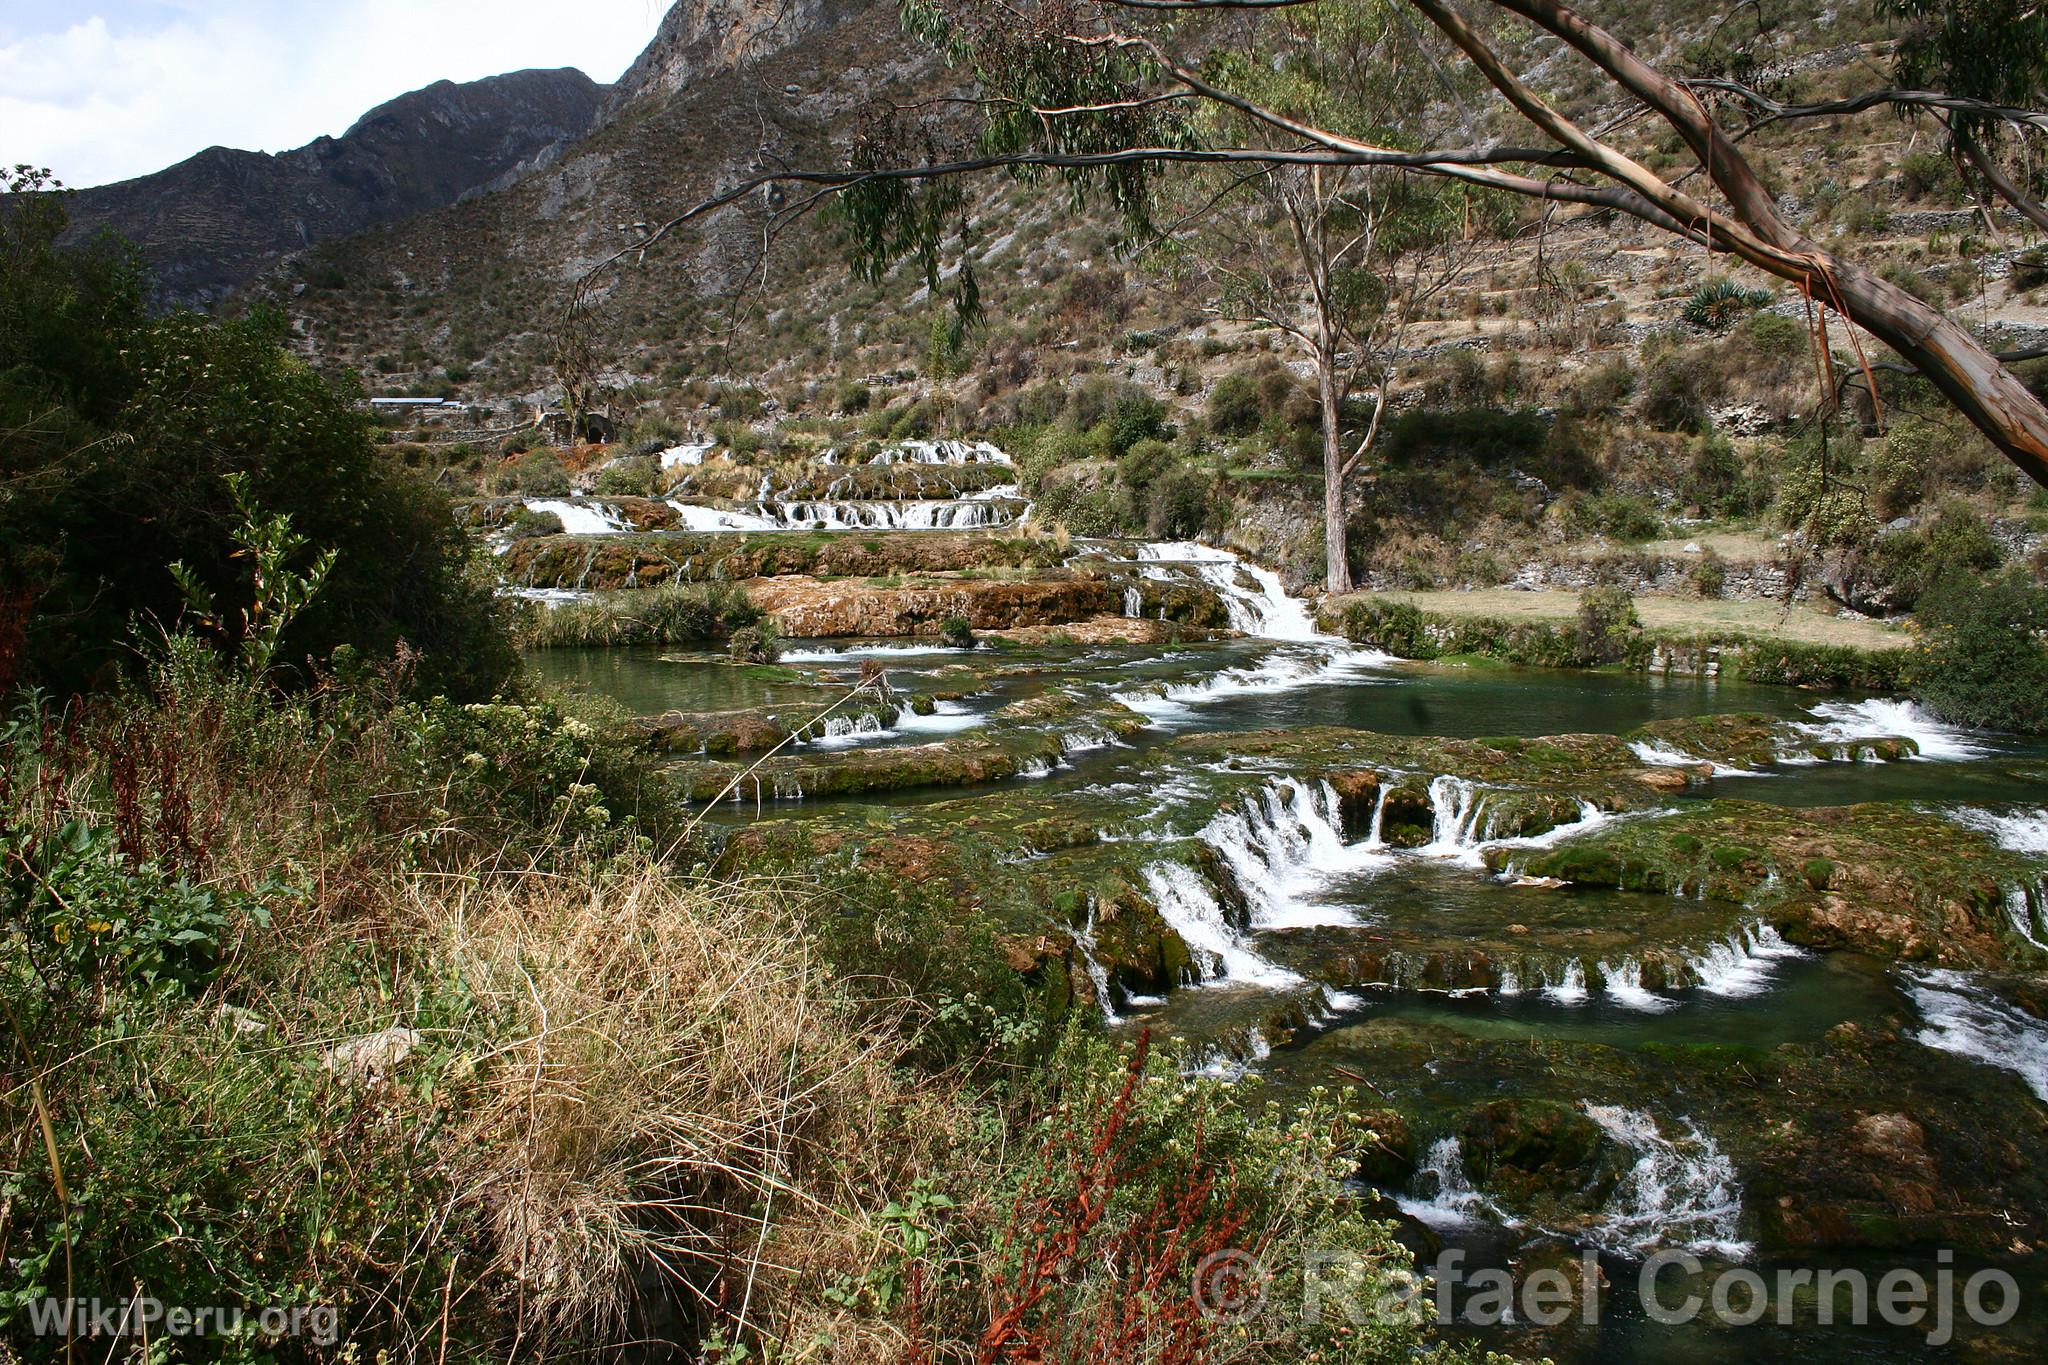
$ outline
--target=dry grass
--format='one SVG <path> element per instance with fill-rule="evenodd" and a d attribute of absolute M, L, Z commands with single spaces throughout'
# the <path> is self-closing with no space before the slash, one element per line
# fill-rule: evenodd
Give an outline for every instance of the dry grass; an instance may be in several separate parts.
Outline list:
<path fill-rule="evenodd" d="M 469 1105 L 459 1149 L 460 1185 L 487 1228 L 501 1270 L 518 1289 L 518 1316 L 535 1333 L 621 1341 L 662 1327 L 644 1319 L 647 1302 L 668 1300 L 678 1315 L 724 1326 L 727 1338 L 812 1339 L 830 1308 L 813 1291 L 833 1271 L 857 1270 L 876 1242 L 869 1214 L 943 1143 L 953 1119 L 938 1100 L 908 1091 L 893 1073 L 887 1026 L 854 1020 L 820 959 L 779 908 L 774 888 L 689 885 L 646 865 L 594 881 L 537 875 L 489 884 L 423 883 L 415 906 L 424 926 L 440 926 L 449 959 L 493 1026 L 478 1068 L 486 1093 Z M 876 1360 L 894 1353 L 885 1341 L 861 1341 L 877 1324 L 835 1321 L 841 1358 Z"/>

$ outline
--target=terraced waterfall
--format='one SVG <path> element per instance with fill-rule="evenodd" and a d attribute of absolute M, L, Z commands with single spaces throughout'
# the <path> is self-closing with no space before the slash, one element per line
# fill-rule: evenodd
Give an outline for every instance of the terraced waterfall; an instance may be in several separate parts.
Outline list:
<path fill-rule="evenodd" d="M 1478 1264 L 1563 1267 L 1588 1251 L 1612 1284 L 1664 1249 L 1767 1271 L 1865 1259 L 2004 1267 L 2039 1289 L 2032 1249 L 2048 1237 L 2048 749 L 1938 724 L 1906 703 L 1685 679 L 1412 665 L 1327 634 L 1278 573 L 1213 544 L 1068 541 L 1041 533 L 1001 450 L 933 442 L 752 464 L 700 442 L 663 452 L 664 496 L 478 503 L 470 516 L 496 542 L 507 588 L 556 600 L 683 581 L 734 581 L 779 622 L 787 644 L 775 668 L 736 665 L 712 645 L 537 653 L 539 670 L 619 698 L 723 831 L 730 866 L 858 866 L 943 890 L 1001 925 L 1006 956 L 1060 1009 L 1094 1010 L 1109 1030 L 1178 1040 L 1188 1067 L 1289 1094 L 1350 1085 L 1378 1140 L 1359 1152 L 1353 1187 L 1424 1246 L 1458 1245 Z M 1488 1328 L 1488 1343 L 1565 1360 L 1720 1359 L 1786 1349 L 1807 1360 L 1912 1356 L 1911 1334 L 1815 1330 L 1811 1307 L 1727 1341 L 1627 1311 L 1617 1306 L 1595 1329 Z M 1999 1340 L 2042 1345 L 2039 1318 L 2026 1315 Z"/>

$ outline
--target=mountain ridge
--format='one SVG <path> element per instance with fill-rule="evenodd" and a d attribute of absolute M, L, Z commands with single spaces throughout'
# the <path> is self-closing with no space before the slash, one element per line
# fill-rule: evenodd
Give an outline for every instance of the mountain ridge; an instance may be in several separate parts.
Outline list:
<path fill-rule="evenodd" d="M 573 68 L 513 72 L 465 83 L 442 80 L 365 111 L 340 137 L 321 136 L 305 146 L 274 154 L 215 146 L 151 175 L 76 192 L 70 203 L 74 241 L 108 228 L 137 243 L 154 276 L 153 300 L 160 305 L 211 305 L 224 300 L 290 253 L 327 240 L 398 222 L 508 183 L 596 127 L 612 90 Z"/>

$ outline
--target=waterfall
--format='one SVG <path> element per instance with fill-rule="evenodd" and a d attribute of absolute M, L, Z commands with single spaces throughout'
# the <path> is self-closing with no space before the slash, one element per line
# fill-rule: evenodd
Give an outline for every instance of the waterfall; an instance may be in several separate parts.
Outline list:
<path fill-rule="evenodd" d="M 716 443 L 711 441 L 681 443 L 663 450 L 658 457 L 660 470 L 669 471 L 677 468 L 701 465 L 716 447 Z"/>
<path fill-rule="evenodd" d="M 554 515 L 560 520 L 565 533 L 572 535 L 604 535 L 624 533 L 633 529 L 613 508 L 599 504 L 587 504 L 558 499 L 527 500 L 524 505 L 529 512 Z"/>
<path fill-rule="evenodd" d="M 916 531 L 994 529 L 1015 525 L 1029 515 L 1031 505 L 1017 496 L 1016 486 L 1007 486 L 965 499 L 933 500 L 774 501 L 761 494 L 750 510 L 728 510 L 672 499 L 668 503 L 677 513 L 685 530 L 703 532 L 802 530 L 839 531 Z"/>
<path fill-rule="evenodd" d="M 1650 741 L 1634 741 L 1629 744 L 1630 749 L 1640 761 L 1651 766 L 1694 768 L 1707 765 L 1714 777 L 1751 777 L 1768 775 L 1759 771 L 1701 759 L 1672 747 Z"/>
<path fill-rule="evenodd" d="M 1124 591 L 1123 600 L 1123 614 L 1126 618 L 1139 619 L 1143 614 L 1143 601 L 1141 591 L 1134 585 L 1127 585 Z"/>
<path fill-rule="evenodd" d="M 1444 775 L 1432 779 L 1428 791 L 1433 813 L 1432 841 L 1417 851 L 1426 856 L 1452 859 L 1477 864 L 1478 858 L 1477 829 L 1483 801 L 1474 782 L 1459 777 Z"/>
<path fill-rule="evenodd" d="M 1685 954 L 1690 975 L 1697 989 L 1716 995 L 1735 999 L 1758 994 L 1767 988 L 1779 962 L 1806 956 L 1804 951 L 1787 942 L 1772 925 L 1759 921 L 1738 927 L 1723 941 L 1710 944 L 1702 952 Z"/>
<path fill-rule="evenodd" d="M 1013 463 L 1010 457 L 998 447 L 986 442 L 970 443 L 957 440 L 908 440 L 878 452 L 868 463 L 876 465 L 910 464 L 929 465 L 962 465 L 987 464 L 1008 466 Z"/>
<path fill-rule="evenodd" d="M 1630 955 L 1614 965 L 1602 960 L 1598 965 L 1606 996 L 1622 1007 L 1642 1013 L 1661 1013 L 1675 1008 L 1678 1002 L 1650 991 L 1642 985 L 1642 963 Z"/>
<path fill-rule="evenodd" d="M 856 745 L 867 739 L 887 733 L 887 726 L 879 713 L 870 712 L 855 716 L 828 716 L 821 727 L 808 727 L 801 742 L 820 748 L 840 748 Z"/>
<path fill-rule="evenodd" d="M 2048 854 L 2048 809 L 2030 811 L 2016 811 L 2006 814 L 1964 806 L 1951 812 L 1951 817 L 1960 823 L 1989 835 L 2005 850 L 2021 853 Z"/>
<path fill-rule="evenodd" d="M 1666 1246 L 1731 1259 L 1745 1259 L 1753 1248 L 1739 1239 L 1741 1204 L 1733 1163 L 1688 1119 L 1681 1119 L 1685 1135 L 1675 1140 L 1664 1135 L 1655 1118 L 1644 1111 L 1587 1103 L 1583 1110 L 1612 1140 L 1637 1158 L 1609 1197 L 1593 1239 L 1609 1250 L 1643 1256 Z"/>
<path fill-rule="evenodd" d="M 1364 844 L 1347 844 L 1342 833 L 1341 799 L 1327 781 L 1309 785 L 1291 778 L 1278 781 L 1214 817 L 1199 835 L 1223 857 L 1251 908 L 1254 928 L 1297 927 L 1354 923 L 1355 917 L 1341 908 L 1315 904 L 1306 897 L 1333 876 L 1353 873 L 1387 861 L 1386 856 Z"/>
<path fill-rule="evenodd" d="M 1097 922 L 1097 906 L 1091 896 L 1085 927 L 1070 930 L 1070 934 L 1082 957 L 1083 963 L 1094 989 L 1098 1005 L 1107 1023 L 1112 1024 L 1119 1022 L 1120 1016 L 1115 1006 L 1115 997 L 1107 970 L 1097 957 L 1097 941 L 1095 933 Z"/>
<path fill-rule="evenodd" d="M 1386 848 L 1383 832 L 1385 811 L 1393 789 L 1392 783 L 1383 778 L 1374 805 L 1365 846 L 1370 849 L 1378 850 Z"/>
<path fill-rule="evenodd" d="M 1565 964 L 1558 979 L 1554 981 L 1549 980 L 1547 972 L 1542 994 L 1547 998 L 1559 1004 L 1581 1004 L 1589 997 L 1583 964 L 1574 957 Z"/>
<path fill-rule="evenodd" d="M 1912 702 L 1887 699 L 1874 699 L 1857 702 L 1826 702 L 1811 708 L 1817 722 L 1797 727 L 1818 742 L 1848 746 L 1865 739 L 1895 737 L 1911 739 L 1917 744 L 1920 759 L 1965 760 L 1983 756 L 1988 750 L 1971 731 L 1941 722 Z M 1839 754 L 1847 758 L 1846 746 Z"/>
<path fill-rule="evenodd" d="M 2037 899 L 2048 900 L 2048 881 L 2044 881 L 2039 892 L 2024 885 L 2016 885 L 2008 890 L 2005 901 L 2008 916 L 2016 932 L 2037 948 L 2048 950 L 2048 943 L 2044 943 L 2037 935 L 2040 919 L 2040 912 L 2036 904 Z"/>
<path fill-rule="evenodd" d="M 1270 987 L 1298 986 L 1303 978 L 1261 956 L 1231 923 L 1209 885 L 1196 871 L 1178 862 L 1161 862 L 1146 867 L 1142 874 L 1156 910 L 1188 947 L 1205 982 L 1219 979 Z"/>
<path fill-rule="evenodd" d="M 1908 993 L 1926 1025 L 1912 1035 L 1921 1044 L 2018 1074 L 2037 1097 L 2048 1102 L 2048 1023 L 2004 1000 L 1979 978 L 1954 970 L 1934 969 L 1907 974 Z"/>
<path fill-rule="evenodd" d="M 1518 1221 L 1504 1214 L 1493 1202 L 1472 1187 L 1464 1167 L 1459 1139 L 1453 1135 L 1434 1140 L 1413 1181 L 1415 1195 L 1396 1198 L 1400 1211 L 1434 1229 L 1466 1227 L 1489 1221 L 1517 1227 Z"/>
<path fill-rule="evenodd" d="M 1288 594 L 1276 573 L 1240 559 L 1232 553 L 1193 542 L 1163 542 L 1140 545 L 1136 552 L 1146 578 L 1172 579 L 1174 567 L 1188 569 L 1215 590 L 1224 603 L 1232 628 L 1253 637 L 1297 642 L 1328 642 L 1331 638 L 1317 631 L 1303 603 Z"/>

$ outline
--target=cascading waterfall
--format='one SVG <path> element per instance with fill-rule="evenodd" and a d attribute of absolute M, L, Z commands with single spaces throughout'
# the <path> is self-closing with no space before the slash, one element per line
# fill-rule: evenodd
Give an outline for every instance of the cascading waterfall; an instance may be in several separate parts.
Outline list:
<path fill-rule="evenodd" d="M 2048 854 L 2048 809 L 2007 813 L 1964 807 L 1950 813 L 1960 823 L 1990 835 L 2002 848 L 2019 853 Z"/>
<path fill-rule="evenodd" d="M 1643 970 L 1641 962 L 1631 955 L 1617 963 L 1599 962 L 1599 970 L 1606 996 L 1622 1007 L 1642 1013 L 1661 1013 L 1676 1007 L 1678 1002 L 1647 989 L 1642 982 Z"/>
<path fill-rule="evenodd" d="M 1434 1140 L 1413 1180 L 1414 1194 L 1397 1198 L 1396 1203 L 1403 1213 L 1432 1228 L 1445 1229 L 1467 1227 L 1486 1221 L 1513 1227 L 1520 1224 L 1472 1186 L 1464 1168 L 1460 1140 L 1453 1135 Z"/>
<path fill-rule="evenodd" d="M 1566 1004 L 1581 1004 L 1589 997 L 1583 964 L 1575 957 L 1564 964 L 1556 980 L 1546 979 L 1542 992 L 1545 997 L 1557 1003 Z"/>
<path fill-rule="evenodd" d="M 1348 844 L 1343 837 L 1341 800 L 1327 781 L 1308 784 L 1290 778 L 1276 782 L 1213 818 L 1199 836 L 1222 856 L 1251 907 L 1254 928 L 1300 927 L 1352 923 L 1356 918 L 1340 908 L 1316 904 L 1306 897 L 1330 878 L 1361 871 L 1388 862 L 1387 856 L 1365 843 Z"/>
<path fill-rule="evenodd" d="M 1288 594 L 1277 573 L 1248 562 L 1227 551 L 1192 542 L 1163 542 L 1140 545 L 1137 552 L 1141 573 L 1148 578 L 1171 579 L 1176 569 L 1191 570 L 1217 593 L 1224 603 L 1232 628 L 1258 638 L 1303 642 L 1327 642 L 1330 638 L 1317 631 L 1304 603 Z"/>
<path fill-rule="evenodd" d="M 582 536 L 619 534 L 631 531 L 631 527 L 613 508 L 600 504 L 580 503 L 558 499 L 527 500 L 523 505 L 529 512 L 555 515 L 560 521 L 566 534 Z"/>
<path fill-rule="evenodd" d="M 986 464 L 1009 466 L 1013 463 L 1010 457 L 998 447 L 986 442 L 971 443 L 957 440 L 909 440 L 879 451 L 868 463 L 875 465 L 909 464 L 932 465 L 963 465 Z"/>
<path fill-rule="evenodd" d="M 1811 708 L 1817 722 L 1798 727 L 1818 742 L 1852 747 L 1862 740 L 1893 737 L 1909 738 L 1916 743 L 1921 760 L 1965 760 L 1983 756 L 1988 750 L 1969 730 L 1943 723 L 1912 702 L 1889 699 L 1872 699 L 1858 702 L 1825 702 Z"/>
<path fill-rule="evenodd" d="M 2048 945 L 2038 935 L 2042 920 L 2043 903 L 2048 903 L 2048 881 L 2044 881 L 2037 889 L 2018 884 L 2008 889 L 2005 900 L 2008 916 L 2016 932 L 2037 948 L 2048 950 Z"/>
<path fill-rule="evenodd" d="M 1426 856 L 1477 863 L 1479 848 L 1478 835 L 1483 799 L 1475 783 L 1449 774 L 1432 779 L 1428 791 L 1433 814 L 1432 840 L 1416 852 Z"/>
<path fill-rule="evenodd" d="M 1779 963 L 1807 956 L 1805 951 L 1787 942 L 1772 925 L 1758 921 L 1738 927 L 1725 940 L 1714 943 L 1697 953 L 1685 953 L 1685 960 L 1695 988 L 1707 993 L 1728 998 L 1743 998 L 1766 991 Z"/>
<path fill-rule="evenodd" d="M 1274 988 L 1300 985 L 1302 978 L 1260 955 L 1229 919 L 1211 887 L 1195 870 L 1177 862 L 1162 862 L 1145 867 L 1143 875 L 1155 909 L 1189 948 L 1204 981 L 1225 980 Z"/>
<path fill-rule="evenodd" d="M 1683 1136 L 1668 1138 L 1654 1117 L 1640 1110 L 1587 1103 L 1583 1111 L 1615 1142 L 1637 1158 L 1615 1187 L 1592 1234 L 1595 1241 L 1610 1250 L 1641 1256 L 1669 1246 L 1738 1261 L 1754 1249 L 1740 1238 L 1741 1200 L 1733 1164 L 1690 1119 L 1681 1119 Z"/>
<path fill-rule="evenodd" d="M 798 530 L 837 531 L 919 531 L 997 529 L 1015 525 L 1029 516 L 1032 504 L 1018 497 L 1013 485 L 982 495 L 956 500 L 776 501 L 759 499 L 750 510 L 724 509 L 672 499 L 667 504 L 678 513 L 683 529 L 700 532 L 732 532 Z"/>
<path fill-rule="evenodd" d="M 1094 989 L 1098 1005 L 1106 1022 L 1112 1025 L 1120 1021 L 1121 1017 L 1116 1008 L 1116 999 L 1107 969 L 1097 956 L 1097 908 L 1094 898 L 1090 897 L 1086 922 L 1083 927 L 1069 931 L 1082 957 L 1083 963 Z"/>
<path fill-rule="evenodd" d="M 2012 1072 L 2022 1078 L 2037 1097 L 2048 1102 L 2048 1023 L 2000 997 L 1984 981 L 1966 973 L 1945 969 L 1906 973 L 1907 992 L 1926 1025 L 1911 1036 L 1923 1045 Z"/>
<path fill-rule="evenodd" d="M 828 716 L 821 726 L 814 726 L 810 735 L 801 741 L 817 748 L 841 748 L 856 745 L 867 739 L 887 733 L 887 725 L 878 713 L 870 712 L 855 716 Z"/>

